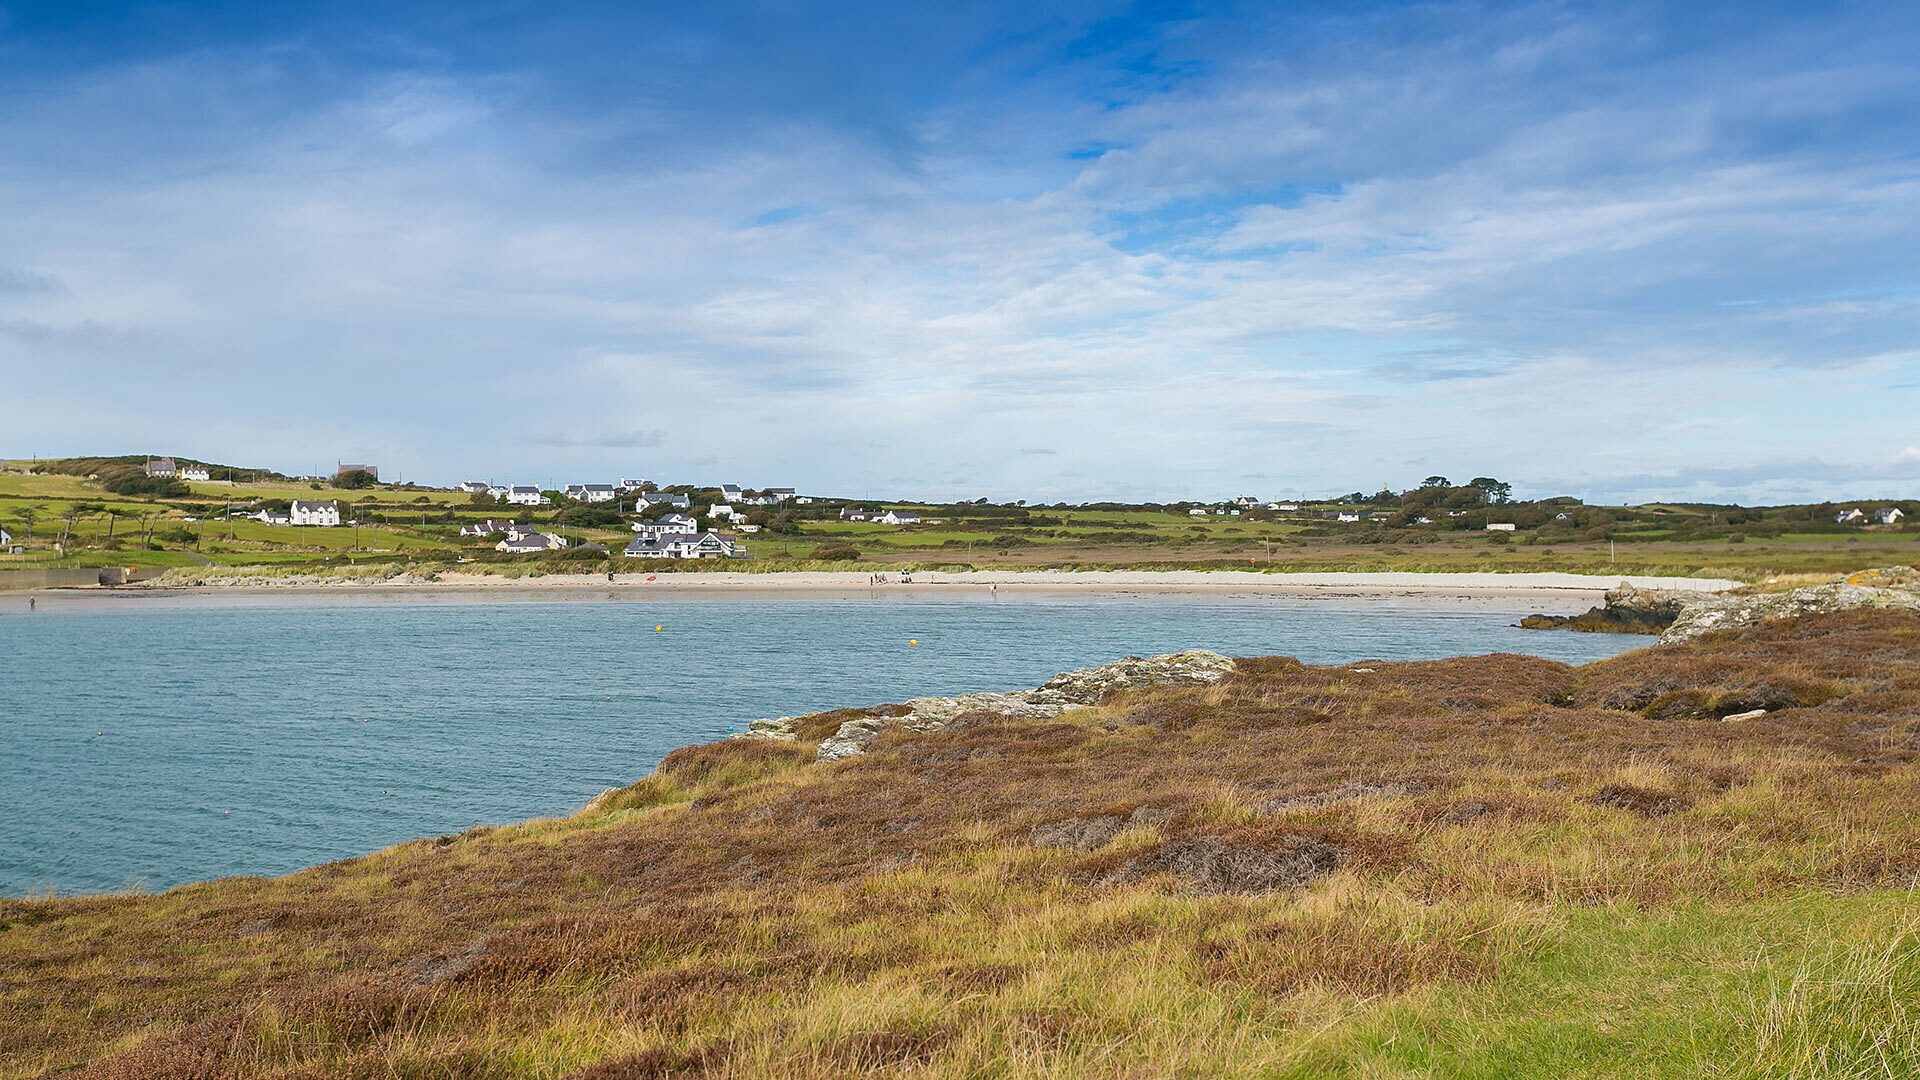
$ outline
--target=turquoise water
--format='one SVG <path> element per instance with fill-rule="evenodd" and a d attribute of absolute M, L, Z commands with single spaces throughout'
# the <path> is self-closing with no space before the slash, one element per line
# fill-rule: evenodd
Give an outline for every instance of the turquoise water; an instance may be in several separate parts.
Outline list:
<path fill-rule="evenodd" d="M 0 895 L 161 887 L 230 874 L 276 874 L 426 835 L 573 811 L 599 791 L 641 778 L 671 748 L 719 737 L 755 718 L 952 692 L 1033 687 L 1058 672 L 1123 657 L 1205 647 L 1236 655 L 1291 654 L 1312 662 L 1419 658 L 1513 650 L 1578 662 L 1613 654 L 1646 639 L 1522 631 L 1510 626 L 1526 607 L 1428 601 L 916 595 L 898 591 L 878 598 L 565 600 L 321 597 L 289 599 L 120 597 L 48 598 L 30 615 L 21 597 L 0 597 L 0 799 Z"/>

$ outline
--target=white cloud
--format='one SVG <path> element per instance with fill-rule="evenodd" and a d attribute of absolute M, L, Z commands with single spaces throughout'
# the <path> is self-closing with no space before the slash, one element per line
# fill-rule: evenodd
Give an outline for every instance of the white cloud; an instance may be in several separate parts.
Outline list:
<path fill-rule="evenodd" d="M 646 102 L 556 116 L 532 74 L 478 78 L 384 73 L 322 101 L 302 101 L 272 57 L 237 55 L 141 65 L 47 87 L 38 107 L 0 118 L 0 141 L 21 150 L 0 185 L 10 249 L 0 284 L 0 426 L 19 439 L 97 453 L 118 437 L 201 457 L 301 468 L 347 444 L 427 478 L 564 469 L 724 470 L 835 491 L 1077 498 L 1223 493 L 1252 468 L 1289 493 L 1409 482 L 1432 471 L 1504 475 L 1528 490 L 1575 482 L 1597 498 L 1666 475 L 1706 498 L 1775 489 L 1740 461 L 1873 461 L 1910 430 L 1911 396 L 1852 393 L 1856 376 L 1914 373 L 1911 253 L 1920 237 L 1920 183 L 1905 152 L 1742 151 L 1731 134 L 1791 83 L 1806 123 L 1901 91 L 1901 71 L 1729 66 L 1722 56 L 1681 56 L 1595 92 L 1538 84 L 1555 72 L 1610 80 L 1608 37 L 1553 7 L 1448 22 L 1439 35 L 1346 41 L 1238 61 L 1111 109 L 1013 96 L 930 107 L 911 127 L 913 155 L 811 116 L 727 141 Z M 146 380 L 148 411 L 94 429 L 43 407 L 81 366 L 98 379 Z M 292 447 L 267 416 L 327 394 L 342 402 L 321 434 Z M 202 116 L 221 119 L 174 143 L 158 137 Z M 1092 142 L 1119 148 L 1076 164 L 1065 153 Z M 63 153 L 74 131 L 98 131 L 99 145 Z M 1712 92 L 1688 84 L 1704 61 Z"/>

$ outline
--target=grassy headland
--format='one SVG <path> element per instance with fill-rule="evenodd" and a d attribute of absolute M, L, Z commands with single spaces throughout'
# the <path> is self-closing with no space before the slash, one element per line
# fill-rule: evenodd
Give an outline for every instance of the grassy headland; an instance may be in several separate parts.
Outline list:
<path fill-rule="evenodd" d="M 752 510 L 746 518 L 761 531 L 739 536 L 752 555 L 727 569 L 1252 569 L 1282 572 L 1562 572 L 1732 578 L 1756 582 L 1784 575 L 1837 573 L 1863 565 L 1920 563 L 1920 525 L 1839 524 L 1830 505 L 1757 508 L 1693 505 L 1595 507 L 1564 499 L 1495 504 L 1471 488 L 1420 488 L 1400 495 L 1352 496 L 1283 510 L 1173 504 L 1124 507 L 863 503 L 832 499 Z M 369 564 L 426 575 L 456 566 L 539 572 L 666 572 L 686 568 L 671 561 L 621 559 L 617 553 L 632 536 L 630 504 L 575 505 L 564 499 L 534 510 L 456 491 L 387 484 L 346 487 L 215 465 L 214 474 L 240 480 L 152 485 L 140 483 L 138 458 L 0 463 L 0 523 L 26 551 L 0 555 L 0 575 L 10 568 L 93 567 L 281 567 L 320 572 Z M 462 526 L 516 518 L 571 541 L 566 552 L 536 556 L 499 554 L 491 537 L 461 537 Z M 283 508 L 293 499 L 334 499 L 359 527 L 316 528 L 261 523 L 238 515 Z M 880 505 L 917 512 L 923 521 L 908 526 L 842 519 L 841 510 Z M 707 515 L 720 493 L 688 485 L 692 513 L 708 528 L 734 528 Z M 1903 507 L 1920 524 L 1920 502 L 1878 502 L 1871 507 Z M 1515 524 L 1513 533 L 1485 531 L 1493 520 Z M 1344 510 L 1356 521 L 1329 520 Z"/>
<path fill-rule="evenodd" d="M 1576 667 L 1516 655 L 1316 668 L 1285 658 L 1249 660 L 1216 686 L 1134 690 L 1046 721 L 972 714 L 925 735 L 888 728 L 865 757 L 816 765 L 813 745 L 859 711 L 802 718 L 793 743 L 747 739 L 675 751 L 653 775 L 569 817 L 422 841 L 272 880 L 232 879 L 149 895 L 4 901 L 0 914 L 0 1076 L 154 1077 L 1533 1076 L 1867 1077 L 1920 1074 L 1920 618 L 1886 611 L 1814 615 Z"/>

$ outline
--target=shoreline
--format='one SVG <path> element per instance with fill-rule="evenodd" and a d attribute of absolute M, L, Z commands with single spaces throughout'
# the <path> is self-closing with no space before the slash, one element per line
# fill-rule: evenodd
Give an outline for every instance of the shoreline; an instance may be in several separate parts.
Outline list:
<path fill-rule="evenodd" d="M 1178 570 L 1170 571 L 989 571 L 917 573 L 904 585 L 895 574 L 880 575 L 886 584 L 871 584 L 868 572 L 671 572 L 653 577 L 636 571 L 607 582 L 605 574 L 548 574 L 535 578 L 472 574 L 443 574 L 438 578 L 373 581 L 305 575 L 282 578 L 236 574 L 231 582 L 184 584 L 149 582 L 109 588 L 99 586 L 32 590 L 41 595 L 139 597 L 318 595 L 361 595 L 393 598 L 441 596 L 527 596 L 626 599 L 649 595 L 823 598 L 989 594 L 1050 594 L 1068 596 L 1172 595 L 1316 598 L 1402 598 L 1597 601 L 1604 592 L 1625 582 L 1639 588 L 1706 593 L 1726 591 L 1743 583 L 1721 579 L 1556 573 L 1263 572 L 1228 570 Z"/>

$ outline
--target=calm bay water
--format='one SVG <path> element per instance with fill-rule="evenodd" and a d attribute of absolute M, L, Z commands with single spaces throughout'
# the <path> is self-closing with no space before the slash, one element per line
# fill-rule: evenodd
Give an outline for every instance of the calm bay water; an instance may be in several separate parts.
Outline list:
<path fill-rule="evenodd" d="M 1129 656 L 1207 647 L 1234 655 L 1288 654 L 1321 663 L 1514 651 L 1585 662 L 1645 643 L 1643 638 L 1521 631 L 1509 625 L 1528 609 L 1513 603 L 1337 599 L 935 595 L 896 588 L 874 598 L 615 598 L 151 597 L 48 599 L 30 616 L 20 596 L 0 601 L 0 895 L 161 887 L 230 874 L 277 874 L 412 838 L 575 810 L 600 790 L 637 780 L 673 747 L 718 738 L 756 718 L 945 693 L 1032 687 L 1060 671 Z"/>

